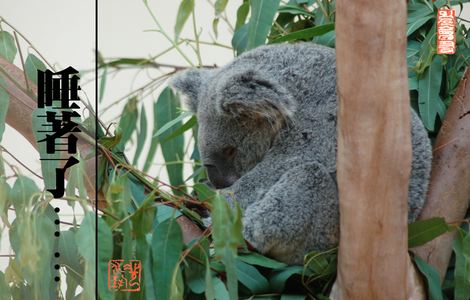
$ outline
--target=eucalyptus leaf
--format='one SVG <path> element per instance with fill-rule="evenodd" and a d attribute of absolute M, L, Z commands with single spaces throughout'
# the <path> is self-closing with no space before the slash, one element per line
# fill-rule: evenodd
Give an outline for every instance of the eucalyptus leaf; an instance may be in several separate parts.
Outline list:
<path fill-rule="evenodd" d="M 425 276 L 427 282 L 428 300 L 442 300 L 443 298 L 442 294 L 440 281 L 439 274 L 432 266 L 428 264 L 419 257 L 415 256 L 414 261 L 420 272 Z"/>
<path fill-rule="evenodd" d="M 228 3 L 228 0 L 216 0 L 214 5 L 215 9 L 215 13 L 216 15 L 220 15 L 226 8 Z"/>
<path fill-rule="evenodd" d="M 112 299 L 113 294 L 111 290 L 108 288 L 108 284 L 106 280 L 104 280 L 108 275 L 109 262 L 113 256 L 113 239 L 112 232 L 110 228 L 103 218 L 99 217 L 97 226 L 98 242 L 97 249 L 94 250 L 98 252 L 98 286 L 97 288 L 99 296 L 103 299 Z M 93 236 L 90 237 L 93 238 Z"/>
<path fill-rule="evenodd" d="M 133 160 L 133 165 L 136 166 L 142 152 L 146 140 L 147 134 L 147 120 L 146 113 L 143 105 L 140 112 L 140 121 L 137 136 L 136 149 Z"/>
<path fill-rule="evenodd" d="M 117 147 L 120 148 L 124 147 L 126 143 L 130 140 L 130 138 L 137 127 L 137 120 L 138 116 L 137 103 L 137 97 L 131 97 L 125 106 L 122 112 L 118 127 L 119 132 L 122 134 L 121 139 Z"/>
<path fill-rule="evenodd" d="M 285 35 L 275 39 L 270 42 L 272 43 L 277 43 L 295 40 L 306 40 L 311 39 L 314 37 L 322 35 L 334 30 L 334 23 L 329 23 L 331 24 L 328 24 L 317 26 L 310 28 L 297 31 Z"/>
<path fill-rule="evenodd" d="M 406 35 L 409 36 L 415 32 L 417 30 L 431 19 L 435 17 L 432 15 L 428 15 L 428 16 L 418 19 L 415 21 L 407 25 L 407 30 Z"/>
<path fill-rule="evenodd" d="M 173 275 L 179 268 L 178 262 L 183 248 L 182 233 L 180 227 L 174 218 L 170 218 L 157 226 L 153 234 L 151 247 L 153 262 L 153 274 L 156 299 L 170 299 Z"/>
<path fill-rule="evenodd" d="M 452 229 L 445 221 L 443 218 L 439 217 L 429 219 L 416 221 L 408 226 L 408 247 L 411 248 L 423 245 L 428 242 Z"/>
<path fill-rule="evenodd" d="M 13 62 L 15 58 L 17 51 L 14 38 L 9 32 L 4 31 L 0 31 L 0 57 L 2 57 L 8 61 Z"/>
<path fill-rule="evenodd" d="M 6 120 L 6 116 L 8 111 L 9 103 L 9 95 L 1 86 L 0 89 L 0 144 L 5 130 Z"/>
<path fill-rule="evenodd" d="M 11 190 L 10 189 L 9 199 L 14 207 L 17 214 L 22 214 L 26 207 L 29 207 L 28 203 L 34 204 L 32 200 L 33 195 L 39 193 L 39 189 L 36 184 L 33 180 L 25 176 L 20 175 L 17 178 Z"/>
<path fill-rule="evenodd" d="M 181 126 L 181 121 L 175 122 L 173 121 L 179 116 L 178 112 L 181 106 L 180 100 L 177 95 L 173 93 L 171 89 L 167 86 L 162 92 L 155 105 L 156 119 L 155 124 L 156 128 L 162 128 L 170 122 L 173 122 L 171 128 L 160 134 L 158 140 L 163 141 L 170 135 L 179 127 Z M 161 142 L 161 150 L 166 163 L 166 167 L 171 185 L 176 187 L 184 184 L 183 173 L 183 164 L 177 161 L 182 161 L 184 157 L 184 136 L 180 135 L 165 142 Z"/>
<path fill-rule="evenodd" d="M 248 254 L 240 254 L 238 257 L 239 260 L 251 265 L 256 265 L 261 266 L 266 268 L 275 269 L 285 268 L 287 266 L 286 264 L 267 257 L 255 252 L 251 252 Z"/>
<path fill-rule="evenodd" d="M 195 2 L 194 0 L 182 0 L 178 9 L 175 26 L 175 40 L 178 40 L 180 34 L 184 26 L 190 15 L 193 11 L 194 10 Z"/>
<path fill-rule="evenodd" d="M 232 46 L 236 51 L 238 55 L 239 55 L 244 52 L 247 46 L 248 30 L 249 25 L 248 24 L 244 24 L 237 29 L 234 34 L 231 41 Z"/>
<path fill-rule="evenodd" d="M 287 267 L 273 272 L 269 279 L 269 282 L 271 289 L 277 292 L 281 292 L 284 290 L 285 284 L 287 280 L 288 279 L 295 274 L 302 274 L 303 268 L 300 266 L 289 266 Z"/>
<path fill-rule="evenodd" d="M 75 240 L 77 245 L 78 252 L 84 260 L 85 266 L 85 270 L 83 278 L 83 296 L 87 299 L 94 299 L 95 295 L 95 276 L 98 276 L 95 272 L 96 264 L 95 256 L 96 246 L 95 240 L 96 228 L 95 215 L 91 212 L 86 212 L 84 218 L 80 227 L 75 236 Z M 98 264 L 100 271 L 101 265 L 101 261 L 99 261 Z M 98 235 L 103 232 L 98 231 Z M 103 226 L 99 226 L 99 230 Z"/>
<path fill-rule="evenodd" d="M 99 103 L 101 103 L 103 99 L 106 85 L 108 68 L 105 66 L 103 69 L 100 80 L 99 87 L 99 95 L 98 99 Z"/>
<path fill-rule="evenodd" d="M 437 55 L 433 59 L 432 63 L 419 80 L 418 83 L 418 90 L 419 94 L 418 99 L 419 109 L 420 115 L 425 126 L 428 130 L 433 131 L 435 126 L 436 117 L 443 104 L 439 94 L 441 86 L 443 66 L 442 65 L 442 60 L 441 56 Z"/>
<path fill-rule="evenodd" d="M 269 288 L 269 284 L 267 279 L 254 267 L 237 259 L 236 262 L 236 271 L 238 280 L 245 286 L 254 294 L 260 294 L 267 291 Z"/>
<path fill-rule="evenodd" d="M 38 70 L 43 71 L 47 69 L 46 65 L 37 57 L 33 54 L 29 54 L 25 62 L 25 71 L 28 78 L 30 80 L 34 83 L 37 84 L 37 74 Z"/>
<path fill-rule="evenodd" d="M 246 49 L 244 50 L 249 50 L 261 45 L 265 44 L 267 36 L 270 30 L 273 23 L 273 20 L 279 6 L 280 0 L 259 0 L 257 1 L 250 1 L 251 14 L 250 19 L 248 25 L 248 33 Z"/>
<path fill-rule="evenodd" d="M 455 281 L 454 298 L 457 300 L 465 300 L 470 299 L 470 234 L 459 228 L 459 231 L 454 240 L 453 245 L 453 250 L 455 254 L 455 266 L 454 275 Z"/>
<path fill-rule="evenodd" d="M 249 1 L 244 1 L 237 10 L 237 16 L 235 29 L 236 31 L 242 26 L 245 24 L 250 8 L 250 6 Z"/>

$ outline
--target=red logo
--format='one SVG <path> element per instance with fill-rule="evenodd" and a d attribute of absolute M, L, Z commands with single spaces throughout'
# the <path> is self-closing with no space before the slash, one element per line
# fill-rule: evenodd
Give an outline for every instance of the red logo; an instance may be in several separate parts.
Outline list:
<path fill-rule="evenodd" d="M 131 292 L 136 292 L 140 291 L 141 273 L 141 260 L 130 260 L 125 263 L 121 258 L 116 260 L 110 260 L 108 264 L 108 288 L 113 290 Z"/>
<path fill-rule="evenodd" d="M 437 54 L 454 54 L 456 50 L 455 20 L 455 10 L 453 9 L 443 8 L 438 10 L 437 21 Z"/>

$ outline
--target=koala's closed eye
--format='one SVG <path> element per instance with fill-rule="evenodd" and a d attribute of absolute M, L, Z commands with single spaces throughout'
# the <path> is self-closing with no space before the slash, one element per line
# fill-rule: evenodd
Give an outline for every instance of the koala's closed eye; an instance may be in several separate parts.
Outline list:
<path fill-rule="evenodd" d="M 233 146 L 229 146 L 222 149 L 222 154 L 224 158 L 228 159 L 232 159 L 236 156 L 237 150 L 237 148 Z"/>

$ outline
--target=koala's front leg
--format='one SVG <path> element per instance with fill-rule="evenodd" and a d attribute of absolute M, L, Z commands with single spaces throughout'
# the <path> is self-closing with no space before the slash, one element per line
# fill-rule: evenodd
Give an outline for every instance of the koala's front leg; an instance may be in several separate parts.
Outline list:
<path fill-rule="evenodd" d="M 244 216 L 244 236 L 253 246 L 261 252 L 289 264 L 302 264 L 304 255 L 310 251 L 316 250 L 321 251 L 333 246 L 338 242 L 339 214 L 337 188 L 332 176 L 320 164 L 310 163 L 305 165 L 294 167 L 284 174 L 270 189 L 262 199 L 251 204 L 246 210 Z"/>

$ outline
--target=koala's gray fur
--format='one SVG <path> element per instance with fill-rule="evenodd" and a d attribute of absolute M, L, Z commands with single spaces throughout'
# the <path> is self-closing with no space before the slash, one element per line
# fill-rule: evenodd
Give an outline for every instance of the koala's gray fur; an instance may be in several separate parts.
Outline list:
<path fill-rule="evenodd" d="M 186 96 L 189 107 L 196 112 L 199 122 L 199 147 L 202 161 L 207 168 L 209 179 L 215 187 L 231 191 L 244 211 L 244 237 L 260 251 L 286 263 L 301 264 L 305 253 L 314 250 L 323 251 L 338 243 L 339 213 L 336 180 L 336 111 L 337 107 L 335 53 L 333 49 L 309 43 L 299 43 L 259 47 L 240 56 L 224 67 L 213 69 L 191 70 L 181 74 L 172 80 L 172 85 Z M 431 146 L 426 131 L 415 112 L 411 110 L 413 158 L 409 190 L 409 221 L 414 220 L 422 209 L 426 194 L 431 164 Z"/>

